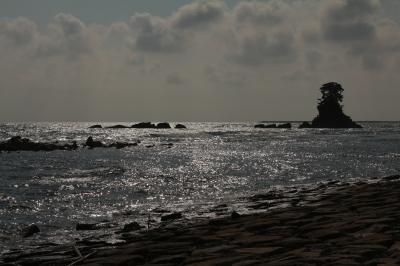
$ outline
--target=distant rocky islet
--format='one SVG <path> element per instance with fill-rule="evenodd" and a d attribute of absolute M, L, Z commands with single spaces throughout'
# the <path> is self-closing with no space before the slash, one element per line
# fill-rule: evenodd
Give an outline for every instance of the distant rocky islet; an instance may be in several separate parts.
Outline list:
<path fill-rule="evenodd" d="M 322 96 L 319 100 L 318 106 L 317 107 L 318 111 L 318 115 L 313 119 L 311 123 L 307 122 L 303 122 L 298 128 L 361 128 L 363 127 L 352 120 L 352 119 L 343 112 L 343 106 L 340 104 L 343 100 L 343 96 L 342 94 L 344 90 L 340 84 L 335 82 L 330 82 L 323 85 L 320 89 Z M 260 124 L 256 125 L 255 128 L 291 128 L 291 125 L 289 123 L 281 125 L 269 124 L 270 125 Z"/>
<path fill-rule="evenodd" d="M 127 129 L 131 128 L 136 129 L 170 129 L 172 128 L 170 124 L 166 122 L 157 123 L 157 124 L 149 122 L 140 122 L 142 123 L 138 123 L 131 126 L 120 125 L 116 125 L 104 127 L 102 125 L 98 124 L 88 127 L 91 129 Z M 184 129 L 188 128 L 185 125 L 181 124 L 176 124 L 174 129 Z"/>

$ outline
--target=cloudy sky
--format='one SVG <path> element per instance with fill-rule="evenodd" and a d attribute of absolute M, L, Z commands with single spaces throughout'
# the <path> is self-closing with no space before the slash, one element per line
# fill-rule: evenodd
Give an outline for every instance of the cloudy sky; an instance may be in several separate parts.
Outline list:
<path fill-rule="evenodd" d="M 356 120 L 400 120 L 400 0 L 287 0 L 241 1 L 203 0 L 199 1 L 179 0 L 84 0 L 0 0 L 0 121 L 226 121 L 291 120 L 310 120 L 315 116 L 319 88 L 324 82 L 335 81 L 341 83 L 345 89 L 344 110 Z"/>

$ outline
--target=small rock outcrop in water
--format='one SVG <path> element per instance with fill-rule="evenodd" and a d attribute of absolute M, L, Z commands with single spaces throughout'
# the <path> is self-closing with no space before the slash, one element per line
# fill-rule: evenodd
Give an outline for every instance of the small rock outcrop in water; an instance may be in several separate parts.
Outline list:
<path fill-rule="evenodd" d="M 33 236 L 35 234 L 40 232 L 40 230 L 37 225 L 33 224 L 30 225 L 22 230 L 22 237 L 26 238 L 27 237 Z"/>
<path fill-rule="evenodd" d="M 72 142 L 72 144 L 67 144 L 45 143 L 41 143 L 33 142 L 27 138 L 23 138 L 19 136 L 15 136 L 17 137 L 13 137 L 8 140 L 4 142 L 0 142 L 0 152 L 3 151 L 11 152 L 12 151 L 43 151 L 66 150 L 75 150 L 79 147 L 78 146 L 76 142 Z"/>
<path fill-rule="evenodd" d="M 255 125 L 255 128 L 277 128 L 276 124 L 271 124 L 267 125 L 263 124 L 259 124 Z"/>
<path fill-rule="evenodd" d="M 181 219 L 183 217 L 181 213 L 177 212 L 167 215 L 165 215 L 161 217 L 161 221 L 165 222 L 166 221 L 170 221 L 178 219 Z"/>
<path fill-rule="evenodd" d="M 89 129 L 99 129 L 103 127 L 100 125 L 92 125 L 94 126 L 90 126 Z"/>
<path fill-rule="evenodd" d="M 122 125 L 113 125 L 115 126 L 106 127 L 109 129 L 124 129 L 129 128 L 129 127 Z"/>
<path fill-rule="evenodd" d="M 123 228 L 120 232 L 123 233 L 135 231 L 141 230 L 144 227 L 140 225 L 140 224 L 136 222 L 132 222 L 132 223 L 125 224 Z"/>
<path fill-rule="evenodd" d="M 345 115 L 343 111 L 343 106 L 340 104 L 343 100 L 343 96 L 342 94 L 344 90 L 340 84 L 334 82 L 330 82 L 323 85 L 320 89 L 322 96 L 319 100 L 318 109 L 319 113 L 317 117 L 313 119 L 310 127 L 313 128 L 363 128 L 353 121 L 349 116 Z M 308 124 L 303 123 L 301 128 L 305 128 Z"/>
<path fill-rule="evenodd" d="M 78 223 L 76 226 L 76 230 L 79 231 L 85 231 L 98 230 L 99 228 L 98 224 L 90 224 Z"/>
<path fill-rule="evenodd" d="M 311 128 L 311 124 L 308 122 L 304 122 L 298 127 L 301 128 Z"/>
<path fill-rule="evenodd" d="M 187 127 L 185 125 L 181 124 L 177 124 L 176 126 L 175 124 L 175 129 L 186 129 Z"/>
<path fill-rule="evenodd" d="M 158 123 L 156 127 L 159 129 L 170 129 L 171 127 L 169 123 L 163 122 L 165 123 Z"/>
<path fill-rule="evenodd" d="M 147 129 L 156 128 L 156 125 L 152 124 L 154 123 L 148 122 L 140 122 L 142 123 L 135 124 L 130 127 L 132 128 L 143 129 Z"/>
<path fill-rule="evenodd" d="M 278 124 L 280 125 L 272 124 L 264 125 L 266 124 L 259 124 L 255 125 L 255 128 L 261 128 L 265 129 L 272 128 L 281 128 L 279 129 L 286 128 L 290 128 L 292 127 L 290 123 L 286 123 L 282 124 Z"/>
<path fill-rule="evenodd" d="M 281 124 L 276 127 L 278 128 L 288 128 L 288 129 L 292 127 L 290 123 L 283 123 L 285 124 Z"/>
<path fill-rule="evenodd" d="M 86 146 L 90 149 L 104 147 L 105 147 L 107 146 L 100 141 L 95 141 L 94 142 L 93 137 L 88 137 L 87 142 L 86 140 L 85 146 Z"/>
<path fill-rule="evenodd" d="M 97 148 L 113 148 L 120 149 L 128 147 L 136 146 L 139 144 L 136 142 L 132 143 L 122 142 L 118 142 L 107 145 L 103 143 L 100 141 L 95 141 L 94 142 L 93 137 L 88 137 L 88 138 L 85 144 L 83 145 L 90 149 Z"/>
<path fill-rule="evenodd" d="M 115 147 L 117 149 L 122 149 L 128 147 L 136 146 L 139 144 L 137 143 L 129 143 L 117 142 L 112 144 L 111 144 L 107 147 Z"/>

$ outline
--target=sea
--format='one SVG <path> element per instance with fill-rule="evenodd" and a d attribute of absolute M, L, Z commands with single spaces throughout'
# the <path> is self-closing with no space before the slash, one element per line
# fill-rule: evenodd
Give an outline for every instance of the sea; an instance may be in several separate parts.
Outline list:
<path fill-rule="evenodd" d="M 100 233 L 110 243 L 119 241 L 115 234 L 105 229 L 100 232 L 80 232 L 75 230 L 76 223 L 96 223 L 103 222 L 114 223 L 117 227 L 132 221 L 146 223 L 156 210 L 163 212 L 185 211 L 193 216 L 201 215 L 205 207 L 226 202 L 234 202 L 244 197 L 264 192 L 276 187 L 310 186 L 331 180 L 347 182 L 400 174 L 400 122 L 360 122 L 362 129 L 298 129 L 299 122 L 292 122 L 293 129 L 254 129 L 254 122 L 242 123 L 184 123 L 188 129 L 89 129 L 90 125 L 99 124 L 106 126 L 121 124 L 129 126 L 135 123 L 12 123 L 0 124 L 0 142 L 16 135 L 39 142 L 84 143 L 89 136 L 104 143 L 141 141 L 138 146 L 123 149 L 107 148 L 88 149 L 80 148 L 75 151 L 23 152 L 0 153 L 0 255 L 13 250 L 24 249 L 45 243 L 66 244 Z M 29 224 L 36 224 L 42 232 L 30 238 L 21 238 L 20 230 Z"/>

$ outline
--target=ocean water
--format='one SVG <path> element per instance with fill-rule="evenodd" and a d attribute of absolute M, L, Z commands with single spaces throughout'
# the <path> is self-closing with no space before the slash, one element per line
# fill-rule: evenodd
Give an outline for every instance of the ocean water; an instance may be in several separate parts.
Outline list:
<path fill-rule="evenodd" d="M 265 191 L 275 186 L 312 185 L 325 180 L 339 180 L 344 181 L 396 174 L 400 173 L 400 122 L 365 122 L 362 129 L 296 129 L 299 123 L 294 123 L 294 129 L 253 129 L 254 123 L 183 123 L 189 128 L 185 130 L 127 129 L 88 129 L 89 126 L 98 123 L 25 123 L 0 125 L 0 142 L 17 135 L 41 142 L 70 142 L 75 140 L 82 144 L 89 136 L 106 143 L 141 140 L 140 146 L 117 150 L 113 148 L 88 150 L 83 148 L 76 151 L 26 152 L 0 153 L 0 252 L 47 242 L 59 244 L 72 242 L 86 235 L 73 230 L 77 222 L 97 222 L 105 220 L 118 223 L 129 221 L 144 221 L 152 209 L 180 210 L 185 209 L 199 210 L 203 206 L 228 201 Z M 38 224 L 43 233 L 30 239 L 21 239 L 18 233 L 21 228 L 32 223 Z M 129 125 L 134 123 L 109 123 L 108 125 L 122 124 Z M 173 143 L 171 149 L 164 144 Z"/>

